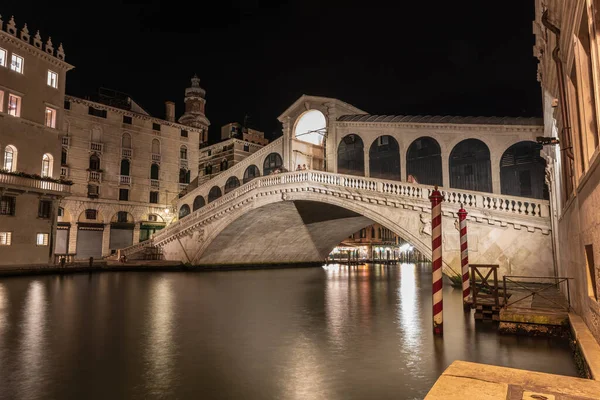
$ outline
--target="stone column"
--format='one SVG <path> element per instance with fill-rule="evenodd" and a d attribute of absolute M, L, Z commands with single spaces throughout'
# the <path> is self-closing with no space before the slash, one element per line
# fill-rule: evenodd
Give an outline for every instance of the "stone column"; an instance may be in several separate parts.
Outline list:
<path fill-rule="evenodd" d="M 491 167 L 492 189 L 492 193 L 499 194 L 501 193 L 501 180 L 500 175 L 501 177 L 500 170 L 500 158 L 499 158 L 492 156 L 491 159 Z"/>
<path fill-rule="evenodd" d="M 77 250 L 76 246 L 77 242 L 77 238 L 78 232 L 77 223 L 75 222 L 71 222 L 70 225 L 68 243 L 67 253 L 70 254 L 75 254 Z"/>
<path fill-rule="evenodd" d="M 104 225 L 103 235 L 102 240 L 102 256 L 106 256 L 110 255 L 110 250 L 109 246 L 110 242 L 110 223 Z"/>
<path fill-rule="evenodd" d="M 369 160 L 370 161 L 369 153 L 369 149 L 365 148 L 364 151 L 364 175 L 365 177 L 369 177 L 370 175 Z"/>
<path fill-rule="evenodd" d="M 442 187 L 446 188 L 450 188 L 450 182 L 449 161 L 449 154 L 442 151 L 441 157 L 442 161 L 442 179 L 443 177 Z"/>
<path fill-rule="evenodd" d="M 141 223 L 137 222 L 139 223 L 135 223 L 133 231 L 133 242 L 131 243 L 135 244 L 139 243 L 140 235 L 140 228 Z"/>
<path fill-rule="evenodd" d="M 407 166 L 407 152 L 405 151 L 403 155 L 402 150 L 403 149 L 399 149 L 400 153 L 400 166 L 401 172 L 400 170 L 401 181 L 407 182 L 408 177 Z"/>
<path fill-rule="evenodd" d="M 326 125 L 327 135 L 325 139 L 325 148 L 326 152 L 324 156 L 326 160 L 326 172 L 332 172 L 337 173 L 337 134 L 334 128 L 336 126 L 335 103 L 326 103 L 325 106 L 327 107 L 326 114 L 327 127 Z"/>

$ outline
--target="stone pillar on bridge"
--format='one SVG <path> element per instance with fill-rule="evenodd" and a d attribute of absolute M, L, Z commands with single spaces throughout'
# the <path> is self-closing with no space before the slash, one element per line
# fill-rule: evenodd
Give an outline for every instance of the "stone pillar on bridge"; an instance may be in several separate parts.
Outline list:
<path fill-rule="evenodd" d="M 139 222 L 134 224 L 132 244 L 136 244 L 139 243 L 140 235 L 140 224 Z"/>
<path fill-rule="evenodd" d="M 491 165 L 492 192 L 492 193 L 501 194 L 501 186 L 500 161 L 502 154 L 496 154 L 492 152 L 490 157 Z"/>
<path fill-rule="evenodd" d="M 111 231 L 110 227 L 110 223 L 104 225 L 104 227 L 102 239 L 102 257 L 110 255 L 110 247 L 109 249 L 110 243 L 110 231 Z"/>
<path fill-rule="evenodd" d="M 369 154 L 369 149 L 365 147 L 364 150 L 364 176 L 366 177 L 370 177 L 370 172 L 369 163 L 370 159 Z"/>
<path fill-rule="evenodd" d="M 445 188 L 450 188 L 450 183 L 449 162 L 449 152 L 445 152 L 442 148 L 442 155 L 441 153 L 442 163 L 442 187 Z"/>

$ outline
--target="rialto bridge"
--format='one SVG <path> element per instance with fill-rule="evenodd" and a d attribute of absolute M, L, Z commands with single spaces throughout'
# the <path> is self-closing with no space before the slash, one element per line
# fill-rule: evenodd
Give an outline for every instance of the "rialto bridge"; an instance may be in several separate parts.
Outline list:
<path fill-rule="evenodd" d="M 150 242 L 143 242 L 122 251 L 132 257 L 147 245 L 161 247 L 165 258 L 195 264 L 254 264 L 322 261 L 339 242 L 367 225 L 379 223 L 408 241 L 424 254 L 431 253 L 430 205 L 428 197 L 434 185 L 439 185 L 445 200 L 443 207 L 443 246 L 445 266 L 458 271 L 460 266 L 457 212 L 461 203 L 468 210 L 470 257 L 472 263 L 500 264 L 502 274 L 551 275 L 553 271 L 550 207 L 545 182 L 545 162 L 535 141 L 536 136 L 541 136 L 542 128 L 537 120 L 500 118 L 375 116 L 335 99 L 309 96 L 302 96 L 278 118 L 283 123 L 283 136 L 237 164 L 197 187 L 192 186 L 177 200 L 178 220 L 154 235 Z M 308 170 L 295 171 L 305 164 Z"/>

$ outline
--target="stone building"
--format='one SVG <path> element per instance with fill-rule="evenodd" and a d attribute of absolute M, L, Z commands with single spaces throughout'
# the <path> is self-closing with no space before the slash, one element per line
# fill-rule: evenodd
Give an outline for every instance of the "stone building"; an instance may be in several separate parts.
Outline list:
<path fill-rule="evenodd" d="M 598 120 L 600 99 L 600 24 L 600 0 L 575 0 L 567 2 L 555 0 L 535 0 L 536 15 L 533 27 L 536 40 L 533 53 L 538 59 L 538 79 L 541 83 L 544 115 L 544 134 L 550 143 L 552 138 L 558 138 L 560 143 L 546 145 L 543 152 L 548 163 L 546 177 L 551 194 L 553 236 L 557 275 L 574 278 L 570 286 L 570 298 L 575 311 L 583 317 L 596 339 L 600 341 L 600 213 L 597 208 L 600 203 L 600 169 Z"/>
<path fill-rule="evenodd" d="M 39 32 L 32 36 L 25 24 L 18 30 L 13 17 L 6 23 L 0 19 L 0 265 L 45 264 L 53 260 L 53 249 L 56 238 L 56 218 L 59 200 L 70 194 L 70 185 L 60 179 L 60 156 L 61 152 L 60 137 L 62 133 L 66 72 L 74 67 L 65 62 L 65 54 L 61 43 L 56 50 L 49 37 L 44 44 Z"/>
<path fill-rule="evenodd" d="M 61 175 L 73 181 L 72 196 L 61 202 L 58 224 L 59 229 L 55 252 L 62 254 L 75 254 L 77 259 L 97 258 L 109 255 L 119 249 L 146 239 L 169 223 L 175 214 L 169 205 L 197 174 L 199 146 L 206 140 L 209 122 L 204 114 L 205 92 L 199 85 L 199 79 L 194 76 L 190 87 L 185 90 L 185 113 L 175 122 L 175 106 L 173 102 L 166 102 L 165 119 L 152 117 L 126 94 L 102 89 L 95 99 L 84 99 L 66 96 L 64 103 L 65 113 L 64 129 L 66 133 L 62 140 Z"/>

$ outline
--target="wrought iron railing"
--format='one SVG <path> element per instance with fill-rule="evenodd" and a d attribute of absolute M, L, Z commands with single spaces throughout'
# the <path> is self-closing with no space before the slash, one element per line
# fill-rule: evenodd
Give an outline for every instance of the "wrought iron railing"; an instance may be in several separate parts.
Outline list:
<path fill-rule="evenodd" d="M 559 277 L 537 276 L 533 277 L 527 276 L 510 276 L 506 275 L 503 277 L 504 299 L 504 306 L 508 307 L 532 298 L 532 303 L 527 305 L 527 308 L 551 308 L 570 311 L 570 288 L 569 281 L 574 278 L 564 277 Z M 514 296 L 515 299 L 509 302 L 507 294 L 507 284 L 514 285 L 512 286 L 529 294 L 523 296 Z M 566 283 L 566 304 L 562 298 L 552 298 L 549 289 L 556 289 L 555 294 L 560 291 L 560 286 Z M 534 302 L 535 296 L 539 296 L 543 301 Z M 548 283 L 539 283 L 544 280 L 548 281 Z"/>

